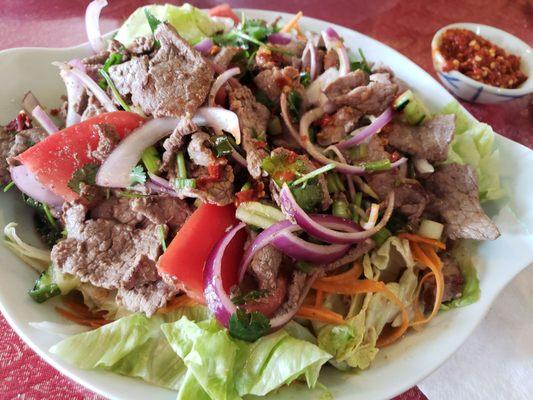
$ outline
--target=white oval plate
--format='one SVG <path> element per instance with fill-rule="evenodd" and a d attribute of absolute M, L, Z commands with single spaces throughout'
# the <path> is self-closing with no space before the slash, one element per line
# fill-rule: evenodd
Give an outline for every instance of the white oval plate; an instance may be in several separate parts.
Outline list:
<path fill-rule="evenodd" d="M 415 385 L 439 366 L 463 343 L 486 313 L 498 293 L 517 273 L 533 262 L 533 212 L 530 201 L 533 196 L 533 184 L 530 173 L 533 169 L 533 151 L 498 135 L 496 142 L 501 154 L 502 170 L 510 196 L 510 202 L 494 218 L 503 234 L 498 240 L 481 244 L 475 257 L 482 290 L 481 299 L 473 305 L 441 314 L 421 333 L 411 333 L 398 343 L 382 350 L 370 370 L 355 374 L 340 373 L 331 368 L 325 368 L 319 380 L 331 390 L 336 399 L 365 400 L 389 399 Z M 57 299 L 38 305 L 29 298 L 27 291 L 36 277 L 35 273 L 7 250 L 4 246 L 0 246 L 0 308 L 11 325 L 27 344 L 55 368 L 86 387 L 108 398 L 133 400 L 137 399 L 166 400 L 175 399 L 176 393 L 146 384 L 139 380 L 99 371 L 85 371 L 74 368 L 49 353 L 48 349 L 61 338 L 38 331 L 28 325 L 30 321 L 62 321 L 52 307 Z M 89 54 L 89 46 L 85 44 L 76 47 L 61 49 L 47 49 L 29 48 L 8 50 L 0 53 L 0 116 L 4 124 L 18 112 L 23 94 L 30 89 L 48 107 L 59 107 L 59 96 L 65 92 L 56 67 L 51 66 L 52 61 L 69 59 Z M 405 81 L 419 94 L 432 110 L 438 110 L 453 100 L 452 96 L 428 74 L 414 63 L 386 45 L 352 30 L 316 19 L 302 18 L 303 28 L 318 31 L 333 25 L 352 49 L 362 48 L 369 60 L 380 61 L 392 68 L 397 76 Z M 12 221 L 18 221 L 23 237 L 37 241 L 31 220 L 31 211 L 21 203 L 15 191 L 0 194 L 0 226 Z M 271 21 L 279 14 L 287 20 L 291 15 L 270 11 L 244 10 L 247 16 Z M 275 394 L 272 398 L 295 398 L 284 390 Z"/>

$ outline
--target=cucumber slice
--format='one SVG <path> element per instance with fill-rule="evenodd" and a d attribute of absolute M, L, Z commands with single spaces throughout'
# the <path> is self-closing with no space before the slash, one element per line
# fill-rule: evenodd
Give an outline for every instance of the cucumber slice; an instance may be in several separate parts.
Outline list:
<path fill-rule="evenodd" d="M 62 293 L 59 288 L 53 281 L 51 274 L 51 267 L 43 272 L 36 281 L 32 289 L 30 289 L 28 293 L 33 300 L 39 303 L 42 303 L 47 300 Z"/>
<path fill-rule="evenodd" d="M 428 111 L 421 101 L 417 98 L 411 90 L 407 90 L 396 98 L 395 102 L 393 103 L 393 107 L 398 111 L 402 112 L 406 122 L 412 125 L 418 125 L 429 115 Z"/>

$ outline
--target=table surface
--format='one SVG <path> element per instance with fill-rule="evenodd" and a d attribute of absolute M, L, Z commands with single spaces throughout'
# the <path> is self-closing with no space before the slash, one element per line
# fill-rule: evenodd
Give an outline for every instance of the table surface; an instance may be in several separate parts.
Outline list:
<path fill-rule="evenodd" d="M 360 0 L 309 0 L 305 1 L 267 0 L 237 0 L 228 2 L 234 7 L 268 9 L 292 13 L 302 10 L 305 15 L 333 22 L 359 31 L 389 45 L 409 57 L 433 75 L 430 51 L 430 41 L 436 30 L 445 25 L 455 22 L 475 22 L 494 26 L 514 34 L 529 44 L 533 44 L 533 2 L 529 0 L 492 0 L 489 5 L 483 0 L 377 0 L 372 2 Z M 62 47 L 74 45 L 86 41 L 83 16 L 88 0 L 1 0 L 0 27 L 0 49 L 25 46 L 52 47 Z M 0 318 L 0 398 L 51 399 L 101 399 L 60 374 L 42 360 L 18 338 L 1 315 Z M 528 147 L 533 149 L 533 95 L 500 105 L 482 105 L 462 103 L 478 119 L 491 125 L 499 133 Z M 139 6 L 150 3 L 165 3 L 165 1 L 121 0 L 108 0 L 110 4 L 102 13 L 101 26 L 103 33 L 117 28 L 132 11 Z M 399 400 L 418 400 L 426 398 L 416 387 L 396 398 Z M 197 7 L 210 8 L 220 1 L 189 1 Z"/>

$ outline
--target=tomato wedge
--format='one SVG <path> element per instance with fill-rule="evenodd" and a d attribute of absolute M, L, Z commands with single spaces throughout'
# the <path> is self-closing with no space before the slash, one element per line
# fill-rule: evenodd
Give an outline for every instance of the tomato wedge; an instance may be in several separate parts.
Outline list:
<path fill-rule="evenodd" d="M 172 241 L 165 252 L 159 259 L 157 264 L 159 271 L 170 275 L 179 289 L 184 291 L 191 297 L 200 302 L 204 303 L 203 272 L 204 266 L 213 247 L 222 237 L 229 227 L 237 223 L 235 216 L 236 209 L 232 204 L 223 207 L 207 204 L 203 204 L 192 214 Z M 243 250 L 246 234 L 242 229 L 235 237 L 226 250 L 222 262 L 222 278 L 224 289 L 228 292 L 238 279 L 238 267 L 243 254 Z"/>
<path fill-rule="evenodd" d="M 120 111 L 102 114 L 64 129 L 51 135 L 22 153 L 16 158 L 35 175 L 39 182 L 47 187 L 56 194 L 71 202 L 80 196 L 68 187 L 68 183 L 74 172 L 89 163 L 101 164 L 90 154 L 97 149 L 99 141 L 98 131 L 93 127 L 98 124 L 110 124 L 114 127 L 121 139 L 143 124 L 145 119 L 135 113 Z"/>
<path fill-rule="evenodd" d="M 215 6 L 208 11 L 208 15 L 212 17 L 220 17 L 231 18 L 237 25 L 240 21 L 239 17 L 235 14 L 229 4 L 226 3 Z"/>

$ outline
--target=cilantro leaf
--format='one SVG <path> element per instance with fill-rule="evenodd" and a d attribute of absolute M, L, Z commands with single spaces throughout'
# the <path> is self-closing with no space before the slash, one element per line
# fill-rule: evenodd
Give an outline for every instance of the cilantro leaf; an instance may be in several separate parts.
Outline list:
<path fill-rule="evenodd" d="M 361 60 L 362 61 L 355 60 L 350 62 L 350 68 L 353 72 L 354 71 L 359 69 L 368 74 L 371 74 L 371 69 L 367 62 L 366 58 L 361 48 L 358 49 L 358 50 Z"/>
<path fill-rule="evenodd" d="M 241 308 L 237 308 L 236 312 L 231 315 L 229 322 L 229 331 L 232 336 L 238 339 L 250 342 L 253 342 L 268 333 L 270 329 L 270 320 L 264 315 L 256 310 L 251 313 L 248 313 Z"/>
<path fill-rule="evenodd" d="M 93 163 L 88 163 L 74 172 L 72 176 L 67 185 L 70 189 L 79 194 L 81 193 L 81 184 L 83 183 L 87 185 L 95 185 L 95 180 L 96 176 L 99 166 Z"/>
<path fill-rule="evenodd" d="M 154 16 L 148 8 L 144 8 L 144 12 L 148 23 L 152 32 L 153 33 L 154 33 L 161 21 Z"/>
<path fill-rule="evenodd" d="M 136 184 L 144 184 L 146 181 L 147 177 L 143 167 L 140 165 L 136 165 L 132 170 L 130 174 L 130 178 L 131 186 L 133 186 Z"/>

